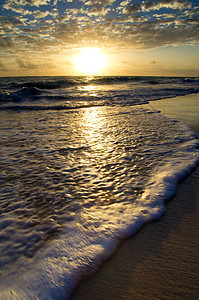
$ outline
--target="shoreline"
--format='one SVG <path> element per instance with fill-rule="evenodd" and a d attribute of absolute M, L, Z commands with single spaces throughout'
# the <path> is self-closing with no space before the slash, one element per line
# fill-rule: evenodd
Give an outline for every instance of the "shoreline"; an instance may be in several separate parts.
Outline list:
<path fill-rule="evenodd" d="M 103 264 L 98 272 L 81 282 L 73 294 L 70 300 L 80 300 L 89 299 L 93 300 L 132 299 L 195 299 L 199 298 L 199 289 L 198 287 L 199 275 L 198 267 L 199 263 L 199 197 L 199 167 L 197 167 L 183 182 L 179 184 L 175 195 L 166 206 L 165 213 L 161 219 L 147 224 L 133 237 L 123 242 L 110 259 Z M 185 96 L 180 96 L 151 102 L 145 106 L 156 110 L 160 110 L 162 114 L 172 118 L 184 121 L 190 125 L 199 137 L 199 94 L 192 94 Z"/>
<path fill-rule="evenodd" d="M 171 118 L 186 122 L 188 124 L 192 127 L 199 137 L 199 93 L 193 93 L 195 94 L 191 94 L 184 96 L 178 96 L 174 98 L 162 99 L 164 100 L 150 101 L 149 104 L 145 104 L 149 108 L 161 111 L 161 114 Z"/>

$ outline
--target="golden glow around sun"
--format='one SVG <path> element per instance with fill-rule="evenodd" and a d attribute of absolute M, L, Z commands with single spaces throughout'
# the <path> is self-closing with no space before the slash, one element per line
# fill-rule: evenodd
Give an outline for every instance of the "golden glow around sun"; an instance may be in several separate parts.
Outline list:
<path fill-rule="evenodd" d="M 85 75 L 91 75 L 98 74 L 104 69 L 106 62 L 105 55 L 102 54 L 98 48 L 89 48 L 89 47 L 81 50 L 81 52 L 77 55 L 76 55 L 74 59 L 74 63 L 79 72 L 84 74 Z"/>

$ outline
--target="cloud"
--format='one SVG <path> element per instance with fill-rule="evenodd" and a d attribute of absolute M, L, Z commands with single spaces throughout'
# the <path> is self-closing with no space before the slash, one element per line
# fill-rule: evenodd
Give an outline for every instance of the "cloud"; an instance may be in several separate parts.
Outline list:
<path fill-rule="evenodd" d="M 150 1 L 145 1 L 143 2 L 142 3 L 142 10 L 145 11 L 155 10 L 156 8 L 156 4 L 154 2 Z"/>
<path fill-rule="evenodd" d="M 42 10 L 37 10 L 33 12 L 32 13 L 36 19 L 40 19 L 44 18 L 48 16 L 51 16 L 53 18 L 57 18 L 58 16 L 58 14 L 57 9 L 51 9 L 53 10 L 40 11 Z"/>
<path fill-rule="evenodd" d="M 106 7 L 112 4 L 115 0 L 83 0 L 85 6 L 92 7 L 87 10 L 87 14 L 91 16 L 94 15 L 98 15 L 105 16 L 108 12 L 110 10 Z"/>
<path fill-rule="evenodd" d="M 0 71 L 4 72 L 7 71 L 7 70 L 3 63 L 2 62 L 1 60 L 0 62 Z"/>
<path fill-rule="evenodd" d="M 163 28 L 160 27 L 161 23 L 158 23 L 156 29 L 152 26 L 142 26 L 137 33 L 137 38 L 136 43 L 138 47 L 149 48 L 159 47 L 171 45 L 178 46 L 178 45 L 189 44 L 198 43 L 199 41 L 199 36 L 198 27 L 194 25 L 189 26 L 185 28 L 181 27 L 167 26 Z"/>
<path fill-rule="evenodd" d="M 59 23 L 57 24 L 55 29 L 51 36 L 61 41 L 67 41 L 67 43 L 70 39 L 70 43 L 71 42 L 77 39 L 81 36 L 81 33 L 79 31 L 79 27 L 77 21 L 72 21 L 65 24 L 63 23 Z"/>
<path fill-rule="evenodd" d="M 156 60 L 153 60 L 149 62 L 150 64 L 154 65 L 158 63 Z"/>
<path fill-rule="evenodd" d="M 16 59 L 16 63 L 17 63 L 20 69 L 37 69 L 38 67 L 37 65 L 32 63 L 29 61 L 24 61 L 20 59 Z"/>
<path fill-rule="evenodd" d="M 5 17 L 6 16 L 1 16 L 0 19 L 0 23 L 2 27 L 2 29 L 12 29 L 16 27 L 16 26 L 25 25 L 23 21 L 22 23 L 22 21 L 18 19 L 13 16 L 9 16 Z"/>
<path fill-rule="evenodd" d="M 120 6 L 127 6 L 130 2 L 130 0 L 125 0 L 127 1 L 122 1 L 120 4 Z"/>
<path fill-rule="evenodd" d="M 195 16 L 197 18 L 199 15 L 199 6 L 196 7 L 195 6 L 193 10 L 188 10 L 183 12 L 185 13 L 182 13 L 186 16 L 190 17 L 191 16 Z"/>
<path fill-rule="evenodd" d="M 14 46 L 13 42 L 12 41 L 9 37 L 1 36 L 0 37 L 0 48 L 2 49 L 13 48 Z"/>
<path fill-rule="evenodd" d="M 103 7 L 105 7 L 112 4 L 112 3 L 116 1 L 114 0 L 97 0 L 99 1 L 95 0 L 83 0 L 84 4 L 86 5 L 90 5 L 94 7 L 99 5 Z"/>
<path fill-rule="evenodd" d="M 48 11 L 43 12 L 39 10 L 35 11 L 34 10 L 34 14 L 35 18 L 40 19 L 40 18 L 44 18 L 50 14 L 50 12 Z"/>
<path fill-rule="evenodd" d="M 123 9 L 123 13 L 126 14 L 130 14 L 128 15 L 133 14 L 139 12 L 141 9 L 141 5 L 137 3 L 133 4 L 127 6 Z"/>
<path fill-rule="evenodd" d="M 57 10 L 57 8 L 50 6 L 39 8 L 34 8 L 28 12 L 21 7 L 21 16 L 17 17 L 13 16 L 1 18 L 3 36 L 2 34 L 0 41 L 0 47 L 4 49 L 13 48 L 13 39 L 16 49 L 21 49 L 28 52 L 32 52 L 54 51 L 55 47 L 72 47 L 76 45 L 96 44 L 101 45 L 125 45 L 137 48 L 152 48 L 161 47 L 167 45 L 176 45 L 190 43 L 198 43 L 199 39 L 198 35 L 198 19 L 197 14 L 199 7 L 191 8 L 190 3 L 185 0 L 159 0 L 156 2 L 148 0 L 141 3 L 133 3 L 129 0 L 123 1 L 119 4 L 113 0 L 84 0 L 84 9 L 75 7 L 75 0 L 69 4 L 74 8 L 68 8 L 66 1 L 63 11 Z M 6 3 L 12 5 L 16 4 L 33 3 L 38 4 L 37 0 L 7 0 Z M 183 11 L 179 9 L 172 12 L 170 8 L 174 9 L 181 7 L 187 8 Z M 54 3 L 56 2 L 43 0 L 39 3 Z M 112 14 L 107 14 L 111 10 Z M 153 9 L 153 14 L 150 13 Z"/>
<path fill-rule="evenodd" d="M 49 0 L 7 0 L 6 3 L 11 2 L 11 3 L 15 3 L 19 5 L 25 6 L 26 5 L 33 6 L 37 6 L 50 4 L 51 1 Z"/>
<path fill-rule="evenodd" d="M 23 15 L 28 15 L 32 14 L 32 11 L 30 11 L 26 9 L 25 9 L 19 5 L 20 4 L 12 0 L 8 0 L 4 3 L 3 8 L 3 9 L 7 10 L 11 10 L 13 12 Z"/>
<path fill-rule="evenodd" d="M 187 2 L 187 0 L 158 0 L 157 3 L 157 4 L 152 1 L 143 1 L 142 4 L 142 11 L 159 10 L 162 8 L 165 8 L 177 10 L 182 10 L 187 8 L 191 8 L 191 3 Z"/>
<path fill-rule="evenodd" d="M 179 19 L 175 20 L 175 24 L 177 25 L 184 26 L 182 25 L 186 26 L 192 24 L 199 24 L 199 19 L 195 18 L 191 18 L 187 19 L 183 20 L 184 19 Z"/>
<path fill-rule="evenodd" d="M 157 7 L 160 8 L 166 8 L 177 9 L 182 10 L 186 8 L 191 8 L 191 3 L 187 2 L 187 0 L 158 0 L 157 3 Z"/>

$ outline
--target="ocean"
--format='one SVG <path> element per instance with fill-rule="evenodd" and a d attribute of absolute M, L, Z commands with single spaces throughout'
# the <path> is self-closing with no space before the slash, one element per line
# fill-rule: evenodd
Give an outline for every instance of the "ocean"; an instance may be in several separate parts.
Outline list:
<path fill-rule="evenodd" d="M 188 175 L 199 164 L 198 140 L 194 131 L 186 123 L 166 117 L 146 104 L 152 101 L 199 92 L 199 78 L 165 77 L 110 77 L 10 77 L 0 79 L 0 163 L 1 167 L 0 184 L 0 299 L 69 299 L 78 282 L 86 275 L 95 272 L 123 240 L 133 235 L 146 223 L 160 218 L 165 210 L 165 203 L 172 198 L 175 193 L 178 182 Z"/>

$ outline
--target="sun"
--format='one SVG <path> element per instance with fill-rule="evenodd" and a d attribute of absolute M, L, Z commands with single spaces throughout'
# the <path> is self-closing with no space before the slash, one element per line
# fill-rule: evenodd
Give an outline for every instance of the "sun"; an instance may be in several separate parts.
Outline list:
<path fill-rule="evenodd" d="M 89 47 L 81 49 L 80 53 L 75 56 L 74 59 L 74 63 L 76 67 L 81 74 L 88 75 L 93 75 L 98 74 L 104 69 L 106 62 L 105 55 L 101 53 L 99 48 L 92 48 Z"/>

